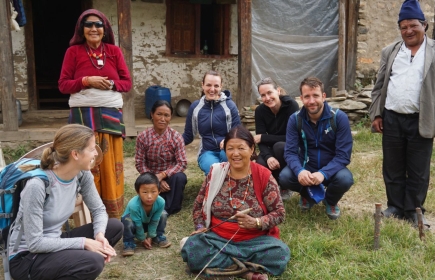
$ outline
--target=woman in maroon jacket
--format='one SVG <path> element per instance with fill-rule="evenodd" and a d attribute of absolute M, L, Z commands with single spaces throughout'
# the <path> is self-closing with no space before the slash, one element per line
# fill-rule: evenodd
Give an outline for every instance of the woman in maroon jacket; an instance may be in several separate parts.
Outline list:
<path fill-rule="evenodd" d="M 123 138 L 125 134 L 125 129 L 122 117 L 122 110 L 123 102 L 122 93 L 130 91 L 132 84 L 129 72 L 120 48 L 114 45 L 114 35 L 110 24 L 106 16 L 98 10 L 90 9 L 81 14 L 77 22 L 74 35 L 66 52 L 63 63 L 59 83 L 59 90 L 65 94 L 71 94 L 69 101 L 70 110 L 69 123 L 76 123 L 88 126 L 94 131 L 97 143 L 102 149 L 104 156 L 103 162 L 92 170 L 94 177 L 95 184 L 110 217 L 119 218 L 123 212 L 124 190 L 123 157 Z"/>
<path fill-rule="evenodd" d="M 260 151 L 257 162 L 272 171 L 272 173 L 277 182 L 279 182 L 279 173 L 286 165 L 284 158 L 284 150 L 286 138 L 286 128 L 289 117 L 295 112 L 299 110 L 299 105 L 294 99 L 287 95 L 285 95 L 285 91 L 280 87 L 276 83 L 272 78 L 268 77 L 258 81 L 257 86 L 261 99 L 263 103 L 256 108 L 255 115 L 256 135 L 254 136 L 255 142 L 258 146 Z M 283 199 L 287 199 L 291 193 L 287 192 L 281 192 Z"/>

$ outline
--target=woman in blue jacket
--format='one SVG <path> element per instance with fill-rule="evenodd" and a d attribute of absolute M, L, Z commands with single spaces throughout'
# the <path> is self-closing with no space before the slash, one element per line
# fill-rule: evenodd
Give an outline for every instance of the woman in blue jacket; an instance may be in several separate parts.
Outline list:
<path fill-rule="evenodd" d="M 222 149 L 223 140 L 232 127 L 239 125 L 241 122 L 236 104 L 231 99 L 231 95 L 228 90 L 222 91 L 222 77 L 218 72 L 211 70 L 205 73 L 202 84 L 202 97 L 198 100 L 194 101 L 190 107 L 186 119 L 185 130 L 183 134 L 185 145 L 189 144 L 193 141 L 195 136 L 199 134 L 201 141 L 198 154 L 198 164 L 201 170 L 207 175 L 212 164 L 227 161 L 226 153 Z"/>

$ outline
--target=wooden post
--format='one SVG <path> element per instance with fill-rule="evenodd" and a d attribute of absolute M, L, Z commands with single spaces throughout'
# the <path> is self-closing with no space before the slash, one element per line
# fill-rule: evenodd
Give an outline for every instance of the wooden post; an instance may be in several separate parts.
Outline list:
<path fill-rule="evenodd" d="M 375 218 L 374 237 L 374 250 L 378 250 L 379 248 L 379 247 L 380 227 L 382 214 L 381 211 L 382 204 L 380 203 L 376 203 L 375 206 Z"/>
<path fill-rule="evenodd" d="M 425 230 L 423 222 L 423 216 L 422 211 L 420 207 L 417 207 L 416 210 L 418 222 L 419 237 L 421 241 L 425 241 L 425 235 L 424 230 Z"/>
<path fill-rule="evenodd" d="M 346 78 L 346 41 L 346 0 L 339 0 L 339 33 L 338 56 L 338 91 L 346 90 L 345 86 L 346 86 L 345 82 Z"/>
<path fill-rule="evenodd" d="M 252 40 L 251 33 L 252 29 L 251 0 L 237 0 L 238 14 L 238 90 L 236 98 L 236 103 L 240 111 L 244 106 L 249 106 L 251 102 L 252 80 L 251 70 L 252 64 Z"/>
<path fill-rule="evenodd" d="M 118 29 L 119 33 L 118 37 L 119 41 L 119 46 L 122 51 L 131 76 L 132 84 L 134 80 L 133 71 L 132 44 L 131 19 L 131 0 L 117 0 L 118 22 Z M 135 118 L 134 95 L 134 89 L 124 95 L 123 118 L 125 124 L 127 136 L 136 136 L 137 133 L 135 127 Z"/>
<path fill-rule="evenodd" d="M 0 59 L 1 63 L 0 72 L 0 91 L 2 104 L 3 126 L 3 131 L 18 131 L 18 116 L 15 98 L 15 90 L 14 68 L 12 48 L 12 43 L 9 12 L 10 10 L 10 2 L 5 0 L 0 0 L 0 52 Z"/>
<path fill-rule="evenodd" d="M 346 91 L 354 88 L 355 81 L 356 77 L 356 70 L 357 52 L 358 16 L 359 10 L 360 0 L 349 0 L 348 11 L 347 31 L 346 60 L 346 76 L 345 80 L 346 86 Z"/>

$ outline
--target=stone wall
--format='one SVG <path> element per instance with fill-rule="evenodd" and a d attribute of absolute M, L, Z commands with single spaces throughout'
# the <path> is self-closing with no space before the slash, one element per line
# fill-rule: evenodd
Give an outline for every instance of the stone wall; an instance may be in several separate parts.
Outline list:
<path fill-rule="evenodd" d="M 397 22 L 399 13 L 403 0 L 360 0 L 358 31 L 358 47 L 357 51 L 356 82 L 357 86 L 365 86 L 375 82 L 376 76 L 380 61 L 380 54 L 382 49 L 391 43 L 400 40 L 401 38 Z M 431 39 L 433 35 L 434 21 L 434 14 L 435 0 L 420 0 L 420 4 L 427 20 L 429 24 L 429 29 L 426 33 Z"/>

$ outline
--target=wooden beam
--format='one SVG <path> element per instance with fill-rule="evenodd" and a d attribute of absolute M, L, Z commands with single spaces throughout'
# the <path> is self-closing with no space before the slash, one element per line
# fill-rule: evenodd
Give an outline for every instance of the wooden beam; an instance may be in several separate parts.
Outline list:
<path fill-rule="evenodd" d="M 249 106 L 251 102 L 252 82 L 251 67 L 252 69 L 252 23 L 251 4 L 251 0 L 239 0 L 237 5 L 238 11 L 238 90 L 236 98 L 236 103 L 240 111 L 244 106 Z"/>
<path fill-rule="evenodd" d="M 12 48 L 12 43 L 10 21 L 10 2 L 5 0 L 0 0 L 0 53 L 0 59 L 1 63 L 0 72 L 0 91 L 2 104 L 3 126 L 3 131 L 18 131 L 18 116 L 15 97 L 15 89 L 14 68 Z"/>
<path fill-rule="evenodd" d="M 345 90 L 346 66 L 346 53 L 345 55 L 346 50 L 345 46 L 346 38 L 346 0 L 339 0 L 339 34 L 338 57 L 338 91 Z"/>
<path fill-rule="evenodd" d="M 134 83 L 133 66 L 132 49 L 132 45 L 131 10 L 131 0 L 117 0 L 118 24 L 119 38 L 119 46 L 123 52 L 124 58 L 128 67 L 133 85 Z M 124 95 L 123 118 L 125 124 L 126 130 L 130 130 L 135 128 L 135 120 L 134 93 L 133 89 Z"/>
<path fill-rule="evenodd" d="M 357 47 L 358 23 L 358 16 L 359 10 L 360 0 L 349 0 L 348 11 L 347 30 L 346 61 L 346 76 L 345 80 L 346 86 L 346 91 L 354 88 L 356 76 Z"/>
<path fill-rule="evenodd" d="M 24 0 L 24 6 L 27 22 L 24 27 L 25 42 L 25 46 L 27 59 L 27 93 L 29 110 L 38 110 L 38 100 L 36 82 L 35 56 L 34 47 L 33 21 L 32 0 Z"/>

